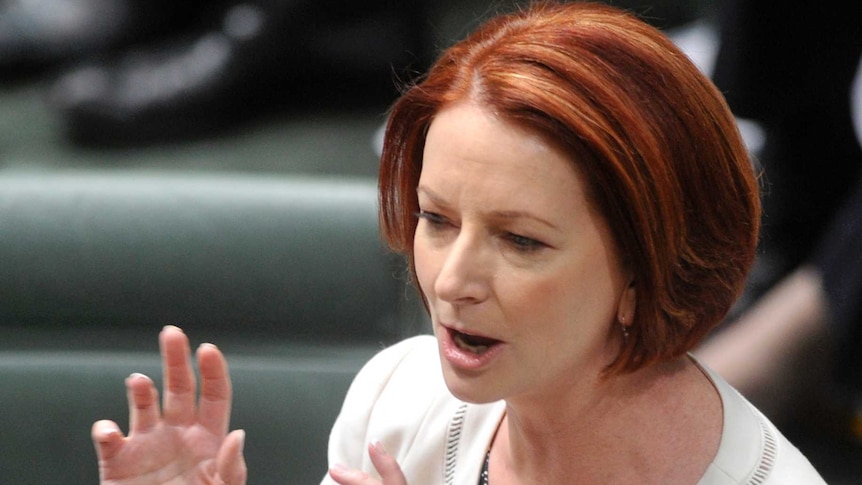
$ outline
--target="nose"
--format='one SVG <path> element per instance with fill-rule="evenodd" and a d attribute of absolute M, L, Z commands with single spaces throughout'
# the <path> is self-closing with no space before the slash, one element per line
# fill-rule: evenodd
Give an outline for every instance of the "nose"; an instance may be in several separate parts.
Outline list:
<path fill-rule="evenodd" d="M 462 229 L 457 238 L 444 249 L 444 255 L 440 269 L 434 284 L 434 290 L 438 298 L 453 304 L 467 304 L 481 302 L 487 298 L 489 291 L 489 278 L 491 271 L 491 266 L 488 255 L 489 250 L 482 242 L 481 238 L 466 232 Z"/>

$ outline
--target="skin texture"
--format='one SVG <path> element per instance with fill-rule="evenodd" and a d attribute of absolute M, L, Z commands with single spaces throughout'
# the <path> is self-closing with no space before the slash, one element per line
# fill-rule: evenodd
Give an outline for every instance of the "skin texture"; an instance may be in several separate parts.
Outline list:
<path fill-rule="evenodd" d="M 123 435 L 116 423 L 105 420 L 93 423 L 92 437 L 99 460 L 101 484 L 124 485 L 159 483 L 164 484 L 212 484 L 241 485 L 246 483 L 246 467 L 242 452 L 245 431 L 236 430 L 228 434 L 231 399 L 231 387 L 227 364 L 222 354 L 213 344 L 203 344 L 196 352 L 202 378 L 199 400 L 196 381 L 191 365 L 189 340 L 179 328 L 170 326 L 163 329 L 159 338 L 164 371 L 165 391 L 160 407 L 158 392 L 149 377 L 139 374 L 130 375 L 126 381 L 130 413 L 130 428 L 128 436 Z"/>
<path fill-rule="evenodd" d="M 604 220 L 588 204 L 584 186 L 573 164 L 564 153 L 533 134 L 501 120 L 468 103 L 459 103 L 440 112 L 429 130 L 418 191 L 421 218 L 414 239 L 417 278 L 428 303 L 435 332 L 442 350 L 449 338 L 447 328 L 502 340 L 492 364 L 477 370 L 462 370 L 441 354 L 446 384 L 456 397 L 471 402 L 483 403 L 504 399 L 532 406 L 563 399 L 598 376 L 618 353 L 620 332 L 616 316 L 626 314 L 630 322 L 634 309 L 634 290 L 620 263 Z"/>

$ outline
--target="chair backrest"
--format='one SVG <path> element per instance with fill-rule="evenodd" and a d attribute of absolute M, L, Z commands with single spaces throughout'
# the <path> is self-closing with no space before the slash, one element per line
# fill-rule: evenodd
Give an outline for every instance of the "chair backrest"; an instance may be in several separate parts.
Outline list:
<path fill-rule="evenodd" d="M 20 348 L 34 342 L 26 332 L 41 329 L 52 335 L 63 335 L 61 344 L 104 347 L 106 337 L 134 346 L 143 329 L 151 337 L 164 324 L 175 324 L 202 337 L 222 341 L 234 335 L 266 342 L 288 339 L 315 342 L 390 342 L 417 330 L 405 324 L 401 311 L 410 306 L 403 262 L 382 246 L 377 227 L 376 182 L 372 179 L 259 177 L 219 175 L 64 173 L 56 174 L 3 174 L 0 179 L 0 328 L 4 333 L 1 346 Z M 77 330 L 58 334 L 56 330 Z"/>

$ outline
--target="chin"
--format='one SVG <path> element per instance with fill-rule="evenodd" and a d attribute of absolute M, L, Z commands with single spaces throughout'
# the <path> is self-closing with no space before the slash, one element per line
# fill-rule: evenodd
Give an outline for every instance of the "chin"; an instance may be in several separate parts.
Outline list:
<path fill-rule="evenodd" d="M 488 377 L 468 376 L 463 375 L 443 362 L 443 377 L 447 388 L 453 396 L 462 401 L 473 404 L 487 404 L 499 401 L 503 399 L 499 389 L 495 386 L 489 386 L 490 379 Z"/>

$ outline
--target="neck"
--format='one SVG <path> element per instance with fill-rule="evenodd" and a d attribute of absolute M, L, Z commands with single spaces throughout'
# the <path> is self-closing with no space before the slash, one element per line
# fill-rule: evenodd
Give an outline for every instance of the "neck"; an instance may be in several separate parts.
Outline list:
<path fill-rule="evenodd" d="M 717 449 L 721 426 L 721 405 L 716 392 L 704 375 L 686 358 L 620 376 L 598 377 L 581 385 L 563 386 L 566 390 L 555 395 L 526 397 L 507 400 L 507 414 L 492 448 L 492 463 L 502 470 L 497 476 L 506 475 L 521 483 L 567 483 L 577 476 L 579 483 L 649 483 L 643 478 L 654 473 L 668 483 L 665 470 L 670 466 L 679 466 L 673 460 L 692 452 L 690 439 L 679 439 L 680 434 L 702 442 L 706 432 L 713 441 L 704 448 L 708 466 Z M 661 440 L 673 436 L 674 440 Z"/>

